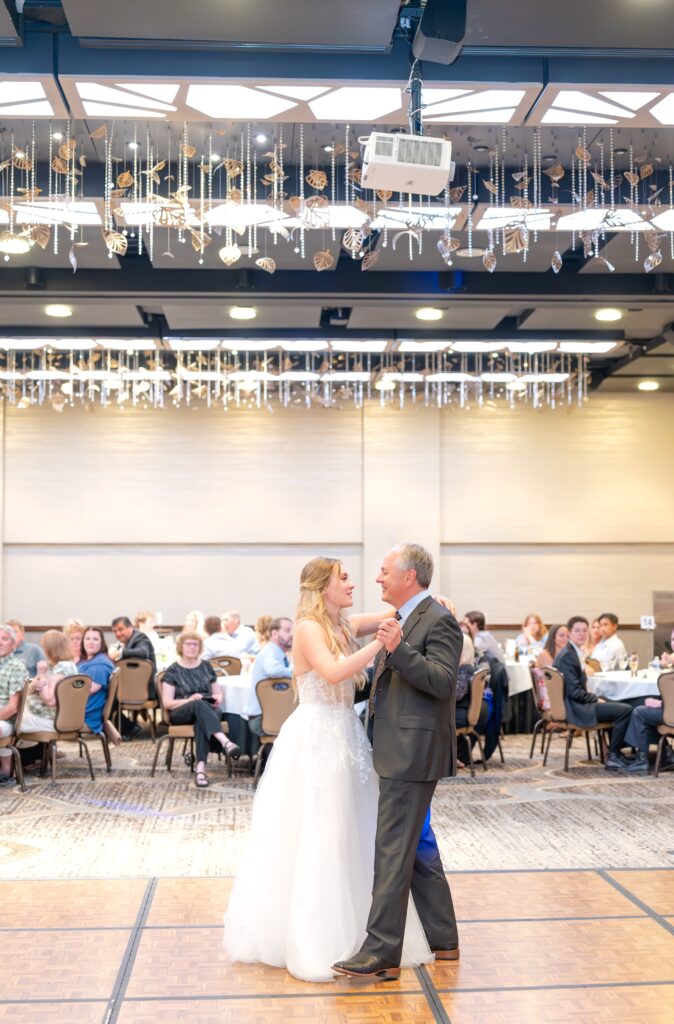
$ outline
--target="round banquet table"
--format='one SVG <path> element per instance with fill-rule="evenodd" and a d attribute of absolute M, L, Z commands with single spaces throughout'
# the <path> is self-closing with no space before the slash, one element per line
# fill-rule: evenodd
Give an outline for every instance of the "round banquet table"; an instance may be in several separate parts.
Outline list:
<path fill-rule="evenodd" d="M 632 676 L 630 671 L 618 671 L 597 673 L 587 678 L 587 690 L 609 700 L 622 701 L 638 698 L 653 697 L 660 698 L 657 681 L 660 674 L 658 670 L 647 669 L 640 671 L 636 677 Z"/>
<path fill-rule="evenodd" d="M 518 694 L 528 691 L 532 689 L 532 682 L 529 664 L 527 661 L 514 661 L 506 660 L 506 670 L 508 678 L 508 696 L 512 697 Z"/>

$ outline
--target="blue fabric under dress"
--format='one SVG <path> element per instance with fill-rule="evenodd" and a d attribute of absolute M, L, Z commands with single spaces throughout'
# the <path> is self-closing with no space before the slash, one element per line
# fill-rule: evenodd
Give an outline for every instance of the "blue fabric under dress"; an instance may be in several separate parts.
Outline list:
<path fill-rule="evenodd" d="M 113 662 L 104 653 L 99 653 L 90 660 L 79 662 L 78 666 L 79 672 L 90 677 L 94 683 L 99 684 L 101 689 L 90 695 L 87 701 L 85 716 L 85 721 L 90 730 L 96 734 L 103 729 L 103 711 L 107 697 L 110 677 L 115 667 Z"/>

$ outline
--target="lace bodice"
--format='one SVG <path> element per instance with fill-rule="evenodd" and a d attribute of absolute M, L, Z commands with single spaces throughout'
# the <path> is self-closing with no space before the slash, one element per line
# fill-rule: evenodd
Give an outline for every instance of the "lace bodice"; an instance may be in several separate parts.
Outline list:
<path fill-rule="evenodd" d="M 319 705 L 323 707 L 353 711 L 354 703 L 355 685 L 353 679 L 348 679 L 338 684 L 331 684 L 325 681 L 314 669 L 297 676 L 299 703 L 305 705 Z"/>

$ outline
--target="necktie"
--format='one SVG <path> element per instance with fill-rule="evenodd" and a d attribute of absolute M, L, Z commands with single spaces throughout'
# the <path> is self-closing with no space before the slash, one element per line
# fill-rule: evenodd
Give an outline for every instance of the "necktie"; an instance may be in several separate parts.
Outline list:
<path fill-rule="evenodd" d="M 386 660 L 389 653 L 385 647 L 378 655 L 374 665 L 370 694 L 368 704 L 368 719 L 373 716 L 376 699 L 376 689 L 378 681 L 386 667 Z M 396 612 L 395 617 L 397 621 L 401 620 L 400 612 Z"/>
<path fill-rule="evenodd" d="M 283 661 L 285 667 L 289 667 L 289 660 L 286 654 L 284 654 Z"/>

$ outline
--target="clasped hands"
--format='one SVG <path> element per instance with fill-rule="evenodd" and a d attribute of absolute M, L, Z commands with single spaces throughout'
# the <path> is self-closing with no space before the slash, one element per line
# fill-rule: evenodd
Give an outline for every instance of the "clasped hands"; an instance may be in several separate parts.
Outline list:
<path fill-rule="evenodd" d="M 377 633 L 376 638 L 390 654 L 395 651 L 402 639 L 402 631 L 400 623 L 396 618 L 386 618 L 380 624 Z"/>

